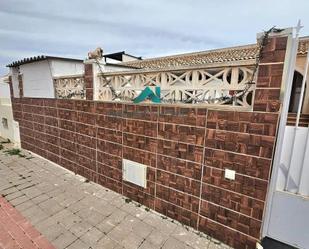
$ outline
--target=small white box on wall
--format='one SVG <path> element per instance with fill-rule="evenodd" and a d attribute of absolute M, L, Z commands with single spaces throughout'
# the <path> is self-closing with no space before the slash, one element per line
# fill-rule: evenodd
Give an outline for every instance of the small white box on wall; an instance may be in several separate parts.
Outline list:
<path fill-rule="evenodd" d="M 235 175 L 236 171 L 235 170 L 225 169 L 225 178 L 231 180 L 235 180 Z"/>
<path fill-rule="evenodd" d="M 147 166 L 143 164 L 132 161 L 131 160 L 123 159 L 123 180 L 126 181 L 127 181 L 142 187 L 145 188 L 147 187 L 147 178 L 146 180 L 147 172 Z"/>

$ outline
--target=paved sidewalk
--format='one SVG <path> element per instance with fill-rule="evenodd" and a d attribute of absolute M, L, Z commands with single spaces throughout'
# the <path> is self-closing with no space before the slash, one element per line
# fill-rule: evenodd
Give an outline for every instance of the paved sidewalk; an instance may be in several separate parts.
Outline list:
<path fill-rule="evenodd" d="M 55 249 L 46 238 L 39 233 L 30 223 L 29 221 L 22 216 L 18 210 L 17 210 L 9 203 L 4 198 L 0 196 L 0 248 L 7 249 Z"/>
<path fill-rule="evenodd" d="M 32 155 L 27 152 L 22 152 L 25 157 L 6 155 L 3 148 L 0 152 L 0 193 L 25 217 L 30 221 L 32 225 L 50 241 L 56 248 L 61 249 L 66 248 L 71 249 L 104 248 L 153 249 L 157 248 L 170 249 L 176 248 L 197 249 L 225 249 L 229 247 L 209 238 L 203 234 L 198 234 L 193 230 L 182 225 L 127 199 L 120 195 L 94 183 L 88 181 L 84 178 L 68 171 L 44 159 Z"/>

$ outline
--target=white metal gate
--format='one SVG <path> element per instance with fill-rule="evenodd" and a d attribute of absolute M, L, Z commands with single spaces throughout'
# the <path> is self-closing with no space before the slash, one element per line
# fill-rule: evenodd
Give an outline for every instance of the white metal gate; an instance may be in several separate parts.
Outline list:
<path fill-rule="evenodd" d="M 305 86 L 309 59 L 308 53 L 307 58 L 301 93 L 295 126 L 286 126 L 292 81 L 292 75 L 294 71 L 297 45 L 298 45 L 298 34 L 296 37 L 292 38 L 290 54 L 286 62 L 288 67 L 286 71 L 285 80 L 286 84 L 285 95 L 279 128 L 277 143 L 273 165 L 273 170 L 268 197 L 265 217 L 263 227 L 263 236 L 267 236 L 298 248 L 309 248 L 309 127 L 299 127 L 299 121 Z"/>

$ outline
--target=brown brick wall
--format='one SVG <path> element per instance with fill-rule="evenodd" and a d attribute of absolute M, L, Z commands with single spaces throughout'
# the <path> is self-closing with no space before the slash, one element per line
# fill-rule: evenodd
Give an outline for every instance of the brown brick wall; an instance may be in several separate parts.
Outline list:
<path fill-rule="evenodd" d="M 84 75 L 84 79 L 86 91 L 86 99 L 89 100 L 93 100 L 93 65 L 91 64 L 84 64 L 84 68 L 85 72 Z"/>
<path fill-rule="evenodd" d="M 72 171 L 143 204 L 163 214 L 206 233 L 236 248 L 255 248 L 255 242 L 259 239 L 274 147 L 279 113 L 279 82 L 281 78 L 286 38 L 272 38 L 263 53 L 262 63 L 260 67 L 253 112 L 222 111 L 191 107 L 186 108 L 151 105 L 142 105 L 97 102 L 93 101 L 17 98 L 13 100 L 14 117 L 20 124 L 22 147 L 49 159 Z M 142 188 L 122 180 L 122 158 L 135 161 L 147 165 L 147 189 Z M 224 178 L 224 168 L 236 170 L 236 180 L 231 181 Z M 275 61 L 274 66 L 269 61 Z"/>

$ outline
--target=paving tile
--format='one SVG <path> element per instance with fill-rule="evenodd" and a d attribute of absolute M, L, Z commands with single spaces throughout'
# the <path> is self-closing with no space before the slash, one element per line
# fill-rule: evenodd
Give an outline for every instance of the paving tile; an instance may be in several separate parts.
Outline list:
<path fill-rule="evenodd" d="M 0 151 L 0 180 L 0 193 L 4 193 L 11 202 L 16 202 L 16 209 L 23 213 L 42 235 L 33 232 L 37 242 L 41 244 L 44 249 L 49 249 L 47 239 L 53 243 L 57 248 L 81 249 L 94 248 L 114 249 L 125 248 L 153 249 L 158 248 L 223 249 L 230 248 L 197 234 L 191 230 L 187 230 L 177 222 L 173 223 L 168 219 L 163 219 L 158 213 L 145 211 L 145 207 L 133 202 L 127 204 L 124 197 L 97 184 L 85 182 L 85 178 L 74 174 L 43 159 L 36 157 L 30 160 L 25 160 L 15 157 L 3 157 Z"/>
<path fill-rule="evenodd" d="M 133 216 L 138 218 L 142 220 L 150 213 L 144 210 L 146 209 L 141 208 L 140 204 L 139 206 L 135 204 L 129 203 L 131 204 L 124 205 L 120 208 L 123 210 L 126 212 L 127 212 Z"/>
<path fill-rule="evenodd" d="M 69 231 L 65 231 L 65 232 L 58 236 L 52 243 L 57 249 L 63 249 L 67 247 L 73 243 L 74 241 L 78 239 L 77 237 L 70 232 Z"/>
<path fill-rule="evenodd" d="M 133 227 L 132 232 L 138 236 L 142 238 L 146 238 L 154 229 L 155 228 L 150 225 L 141 221 L 142 222 L 140 222 L 136 225 Z"/>
<path fill-rule="evenodd" d="M 155 230 L 154 229 L 146 239 L 149 243 L 154 245 L 155 246 L 159 246 L 161 247 L 169 237 L 169 235 L 161 232 L 162 231 L 160 231 L 156 229 Z"/>
<path fill-rule="evenodd" d="M 69 230 L 75 235 L 78 237 L 80 237 L 86 233 L 86 232 L 92 228 L 93 228 L 93 226 L 87 222 L 83 220 L 81 222 L 73 224 L 70 228 Z"/>
<path fill-rule="evenodd" d="M 94 227 L 89 230 L 82 236 L 79 238 L 88 245 L 96 245 L 98 242 L 104 235 L 101 231 Z"/>
<path fill-rule="evenodd" d="M 117 226 L 115 227 L 107 234 L 108 236 L 109 237 L 115 241 L 119 243 L 121 243 L 126 237 L 130 232 L 127 228 L 119 227 L 121 226 Z"/>
<path fill-rule="evenodd" d="M 39 231 L 34 228 L 28 220 L 16 209 L 8 202 L 2 197 L 0 197 L 0 247 L 11 249 L 16 248 L 21 249 L 19 248 L 28 249 L 39 249 L 39 244 L 35 242 L 38 240 L 43 240 L 42 236 Z M 45 247 L 43 248 L 49 249 L 53 248 L 51 244 L 47 241 L 45 241 Z"/>
<path fill-rule="evenodd" d="M 1 195 L 5 196 L 11 194 L 12 194 L 19 191 L 16 187 L 14 187 L 11 185 L 10 187 L 0 191 Z"/>
<path fill-rule="evenodd" d="M 91 247 L 79 239 L 77 239 L 77 240 L 72 243 L 72 244 L 67 247 L 67 249 L 90 249 Z"/>
<path fill-rule="evenodd" d="M 52 199 L 47 199 L 46 201 L 39 203 L 39 207 L 45 212 L 50 215 L 52 215 L 58 212 L 64 208 L 57 203 L 57 202 Z"/>
<path fill-rule="evenodd" d="M 210 241 L 208 239 L 198 235 L 199 234 L 195 234 L 190 228 L 186 228 L 182 226 L 178 226 L 171 235 L 171 236 L 179 241 L 183 242 L 183 243 L 192 247 L 192 248 L 199 249 L 207 248 L 208 246 Z"/>
<path fill-rule="evenodd" d="M 70 229 L 73 225 L 82 221 L 82 219 L 78 216 L 74 214 L 71 214 L 65 217 L 61 220 L 60 219 L 60 223 L 67 229 Z"/>
<path fill-rule="evenodd" d="M 135 233 L 131 232 L 122 240 L 120 244 L 124 246 L 127 249 L 134 249 L 139 248 L 139 246 L 143 243 L 144 239 L 136 235 Z"/>
<path fill-rule="evenodd" d="M 109 236 L 105 236 L 99 240 L 97 244 L 97 248 L 112 249 L 113 249 L 117 246 L 122 246 L 116 242 L 108 237 Z"/>
<path fill-rule="evenodd" d="M 17 210 L 19 210 L 21 212 L 35 205 L 35 204 L 32 200 L 28 200 L 28 201 L 22 203 L 15 206 Z"/>
<path fill-rule="evenodd" d="M 208 245 L 207 249 L 230 249 L 232 248 L 228 246 L 223 244 L 224 243 L 222 243 L 218 241 L 210 241 L 209 245 Z"/>
<path fill-rule="evenodd" d="M 49 196 L 45 194 L 42 194 L 38 196 L 31 199 L 31 201 L 35 203 L 36 204 L 38 204 L 47 200 L 50 198 Z"/>
<path fill-rule="evenodd" d="M 83 220 L 89 223 L 94 226 L 98 224 L 99 223 L 104 220 L 105 216 L 104 216 L 100 213 L 96 211 L 94 211 L 90 214 L 91 215 L 86 218 Z"/>
<path fill-rule="evenodd" d="M 164 244 L 162 248 L 163 249 L 189 249 L 190 247 L 183 243 L 171 237 L 164 243 Z"/>
<path fill-rule="evenodd" d="M 5 198 L 6 200 L 10 201 L 15 199 L 25 194 L 19 191 L 16 192 L 11 194 L 6 195 Z"/>
<path fill-rule="evenodd" d="M 157 246 L 153 244 L 152 244 L 146 240 L 140 245 L 139 249 L 157 249 L 161 248 L 161 246 Z"/>
<path fill-rule="evenodd" d="M 31 221 L 32 224 L 34 224 L 40 221 L 41 220 L 46 219 L 48 216 L 44 211 L 37 206 L 33 206 L 25 210 L 22 214 Z"/>
<path fill-rule="evenodd" d="M 40 190 L 37 188 L 33 186 L 34 187 L 27 188 L 22 190 L 22 191 L 27 197 L 31 198 L 31 199 L 36 197 L 42 194 L 41 190 Z"/>
<path fill-rule="evenodd" d="M 44 227 L 41 223 L 41 226 L 37 227 L 36 225 L 36 227 L 49 241 L 53 241 L 66 231 L 67 230 L 63 229 L 64 228 L 58 225 L 60 224 L 54 223 L 50 224 L 44 224 Z"/>

